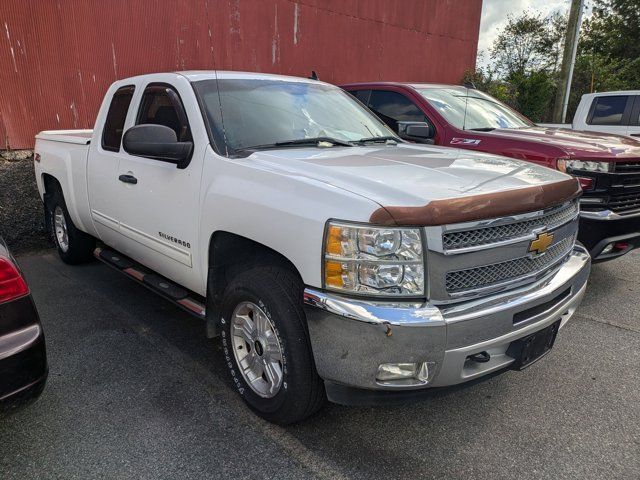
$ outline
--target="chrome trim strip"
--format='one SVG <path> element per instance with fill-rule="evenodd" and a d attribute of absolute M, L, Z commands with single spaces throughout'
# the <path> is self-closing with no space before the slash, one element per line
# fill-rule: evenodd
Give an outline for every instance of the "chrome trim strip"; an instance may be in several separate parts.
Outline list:
<path fill-rule="evenodd" d="M 616 220 L 621 219 L 632 218 L 640 216 L 640 211 L 624 215 L 619 214 L 610 210 L 590 211 L 586 211 L 582 210 L 580 213 L 580 217 L 588 219 L 608 221 L 609 220 Z"/>
<path fill-rule="evenodd" d="M 0 360 L 16 354 L 26 349 L 37 340 L 41 333 L 41 329 L 38 323 L 25 328 L 5 335 L 0 337 Z"/>
<path fill-rule="evenodd" d="M 445 323 L 438 308 L 428 303 L 391 301 L 387 302 L 365 301 L 333 294 L 307 287 L 304 292 L 304 305 L 315 307 L 327 312 L 353 320 L 370 324 L 414 327 L 441 326 Z"/>

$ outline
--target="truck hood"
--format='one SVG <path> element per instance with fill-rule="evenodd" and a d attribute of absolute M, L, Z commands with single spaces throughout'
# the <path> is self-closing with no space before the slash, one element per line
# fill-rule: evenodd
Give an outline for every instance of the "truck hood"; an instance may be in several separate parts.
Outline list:
<path fill-rule="evenodd" d="M 255 162 L 255 166 L 306 179 L 312 179 L 371 199 L 380 205 L 421 206 L 433 201 L 473 196 L 548 184 L 571 178 L 560 172 L 533 164 L 503 157 L 464 150 L 402 143 L 397 145 L 380 146 L 313 148 L 293 148 L 255 152 L 246 159 Z"/>
<path fill-rule="evenodd" d="M 640 158 L 640 142 L 630 137 L 605 133 L 585 131 L 577 131 L 564 128 L 553 128 L 536 126 L 516 129 L 496 129 L 487 133 L 493 137 L 554 146 L 561 148 L 569 158 L 615 161 L 627 161 Z"/>

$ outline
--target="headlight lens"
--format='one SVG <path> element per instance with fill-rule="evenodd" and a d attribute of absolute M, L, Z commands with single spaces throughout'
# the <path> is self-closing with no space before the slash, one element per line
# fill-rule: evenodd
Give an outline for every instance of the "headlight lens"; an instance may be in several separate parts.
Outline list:
<path fill-rule="evenodd" d="M 568 170 L 574 171 L 576 170 L 594 172 L 611 172 L 613 164 L 609 162 L 590 161 L 576 160 L 561 159 L 557 161 L 558 170 L 568 173 Z"/>
<path fill-rule="evenodd" d="M 416 296 L 424 296 L 424 265 L 422 240 L 419 229 L 403 228 L 389 228 L 353 225 L 335 222 L 329 222 L 325 236 L 324 267 L 324 288 L 332 290 L 373 295 Z"/>

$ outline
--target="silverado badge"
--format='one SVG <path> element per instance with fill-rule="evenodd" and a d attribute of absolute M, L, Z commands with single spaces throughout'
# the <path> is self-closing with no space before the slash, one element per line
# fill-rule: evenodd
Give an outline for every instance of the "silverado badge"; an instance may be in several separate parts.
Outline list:
<path fill-rule="evenodd" d="M 535 239 L 531 241 L 528 251 L 532 253 L 540 254 L 544 253 L 553 242 L 554 236 L 552 233 L 542 232 L 537 235 Z"/>

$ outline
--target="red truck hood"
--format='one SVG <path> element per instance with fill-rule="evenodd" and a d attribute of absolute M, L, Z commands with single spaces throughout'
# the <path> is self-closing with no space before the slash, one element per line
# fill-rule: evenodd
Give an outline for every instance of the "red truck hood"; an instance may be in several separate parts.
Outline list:
<path fill-rule="evenodd" d="M 508 139 L 555 146 L 565 151 L 567 156 L 571 158 L 590 159 L 597 159 L 613 161 L 627 161 L 631 159 L 640 159 L 640 142 L 632 138 L 613 134 L 595 132 L 577 131 L 561 128 L 550 128 L 537 126 L 515 129 L 496 129 L 488 133 L 493 137 Z"/>

